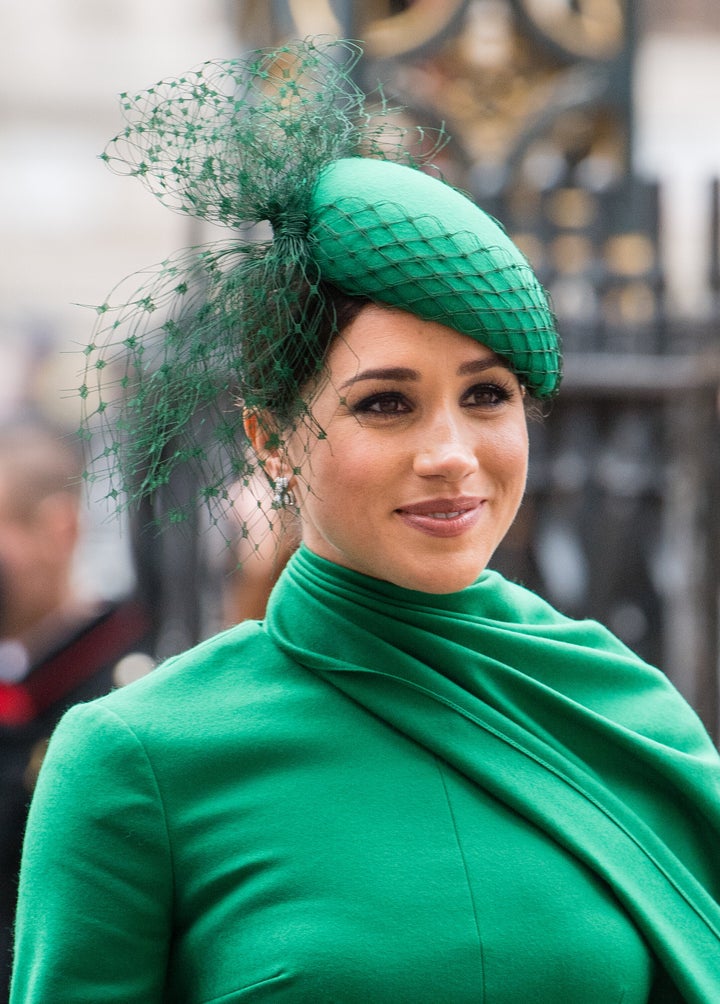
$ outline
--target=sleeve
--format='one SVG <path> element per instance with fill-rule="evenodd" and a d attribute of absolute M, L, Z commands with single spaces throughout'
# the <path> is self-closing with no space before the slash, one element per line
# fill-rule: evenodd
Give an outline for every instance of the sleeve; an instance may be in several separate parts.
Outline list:
<path fill-rule="evenodd" d="M 53 736 L 31 805 L 23 853 L 16 924 L 16 946 L 10 1004 L 67 1004 L 115 1002 L 153 1004 L 163 1000 L 171 922 L 172 874 L 169 842 L 164 810 L 154 772 L 142 744 L 121 719 L 99 702 L 74 707 L 66 714 Z"/>

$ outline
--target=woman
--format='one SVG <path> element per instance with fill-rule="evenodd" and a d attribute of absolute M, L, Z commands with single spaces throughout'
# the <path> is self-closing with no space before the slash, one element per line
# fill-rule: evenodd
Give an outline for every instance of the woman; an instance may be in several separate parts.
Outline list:
<path fill-rule="evenodd" d="M 232 66 L 233 87 L 210 89 L 206 70 L 128 103 L 135 173 L 190 211 L 235 224 L 251 202 L 275 232 L 266 242 L 193 253 L 190 266 L 202 269 L 202 290 L 159 327 L 136 325 L 121 338 L 133 361 L 122 379 L 130 397 L 119 421 L 135 435 L 108 452 L 121 458 L 126 484 L 137 483 L 138 446 L 150 430 L 166 463 L 214 459 L 210 449 L 177 439 L 186 418 L 212 402 L 223 368 L 237 381 L 255 465 L 227 415 L 215 425 L 236 482 L 266 474 L 275 497 L 245 528 L 250 539 L 276 511 L 297 511 L 303 539 L 272 592 L 265 620 L 247 622 L 170 661 L 144 680 L 68 713 L 52 740 L 31 810 L 21 881 L 13 1002 L 387 1001 L 711 1002 L 720 992 L 720 880 L 716 849 L 720 826 L 720 761 L 698 719 L 665 679 L 594 622 L 574 622 L 486 567 L 522 501 L 527 463 L 526 403 L 556 393 L 560 352 L 551 313 L 529 266 L 494 221 L 444 183 L 392 158 L 379 141 L 357 158 L 358 141 L 378 137 L 371 123 L 351 124 L 361 104 L 335 47 L 306 42 Z M 134 307 L 150 318 L 164 289 L 188 297 L 188 275 L 171 262 Z M 170 475 L 149 457 L 142 491 Z M 202 494 L 213 502 L 222 482 L 209 475 Z M 157 161 L 161 147 L 173 153 L 166 172 Z M 197 153 L 197 130 L 215 143 Z M 151 424 L 138 434 L 139 413 Z"/>

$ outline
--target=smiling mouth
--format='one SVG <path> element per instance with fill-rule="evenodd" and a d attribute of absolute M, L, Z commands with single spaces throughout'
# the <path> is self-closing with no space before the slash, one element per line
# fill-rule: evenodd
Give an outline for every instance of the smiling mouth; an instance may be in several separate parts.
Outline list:
<path fill-rule="evenodd" d="M 431 536 L 447 538 L 461 535 L 474 527 L 480 518 L 484 501 L 480 498 L 470 498 L 461 500 L 437 500 L 427 503 L 420 503 L 395 510 L 400 519 L 409 527 Z"/>

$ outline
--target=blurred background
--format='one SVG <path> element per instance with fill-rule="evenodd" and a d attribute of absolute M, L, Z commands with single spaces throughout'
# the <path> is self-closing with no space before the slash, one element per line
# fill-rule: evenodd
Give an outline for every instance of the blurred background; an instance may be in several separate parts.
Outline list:
<path fill-rule="evenodd" d="M 533 425 L 530 488 L 520 518 L 495 563 L 572 615 L 598 617 L 642 655 L 665 670 L 718 737 L 718 634 L 720 487 L 718 392 L 720 384 L 720 6 L 716 0 L 375 0 L 103 0 L 6 0 L 0 7 L 0 220 L 3 247 L 0 274 L 0 421 L 31 408 L 72 429 L 78 425 L 81 348 L 90 340 L 97 306 L 122 278 L 201 238 L 197 224 L 160 206 L 139 183 L 113 175 L 97 157 L 122 125 L 117 96 L 212 59 L 310 34 L 331 32 L 366 42 L 357 80 L 371 91 L 380 78 L 391 101 L 406 105 L 408 121 L 431 127 L 444 122 L 453 140 L 441 154 L 442 171 L 506 224 L 551 292 L 567 355 L 562 395 L 544 422 Z M 120 520 L 90 496 L 75 573 L 81 587 L 110 599 L 136 589 L 151 597 L 157 658 L 178 651 L 219 627 L 229 576 L 221 542 L 209 532 L 156 537 Z"/>

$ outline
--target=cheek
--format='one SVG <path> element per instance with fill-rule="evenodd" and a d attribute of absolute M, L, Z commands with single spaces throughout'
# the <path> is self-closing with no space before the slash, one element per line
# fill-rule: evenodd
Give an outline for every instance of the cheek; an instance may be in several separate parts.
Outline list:
<path fill-rule="evenodd" d="M 363 520 L 370 520 L 390 495 L 383 472 L 383 459 L 387 463 L 387 450 L 379 451 L 360 434 L 354 423 L 350 434 L 342 435 L 336 430 L 329 430 L 327 439 L 314 442 L 299 462 L 298 495 L 304 539 L 313 541 L 316 535 L 339 546 L 353 534 L 361 513 Z"/>
<path fill-rule="evenodd" d="M 485 463 L 491 463 L 497 475 L 510 482 L 516 481 L 524 485 L 527 475 L 529 446 L 527 429 L 524 423 L 513 429 L 507 430 L 497 436 L 493 441 L 491 447 L 481 452 L 481 459 L 484 452 Z"/>
<path fill-rule="evenodd" d="M 308 496 L 323 505 L 331 508 L 351 505 L 354 498 L 358 499 L 366 495 L 372 485 L 376 485 L 381 478 L 377 455 L 371 450 L 361 448 L 357 441 L 346 442 L 336 437 L 317 444 L 307 457 L 301 468 L 301 478 Z"/>

